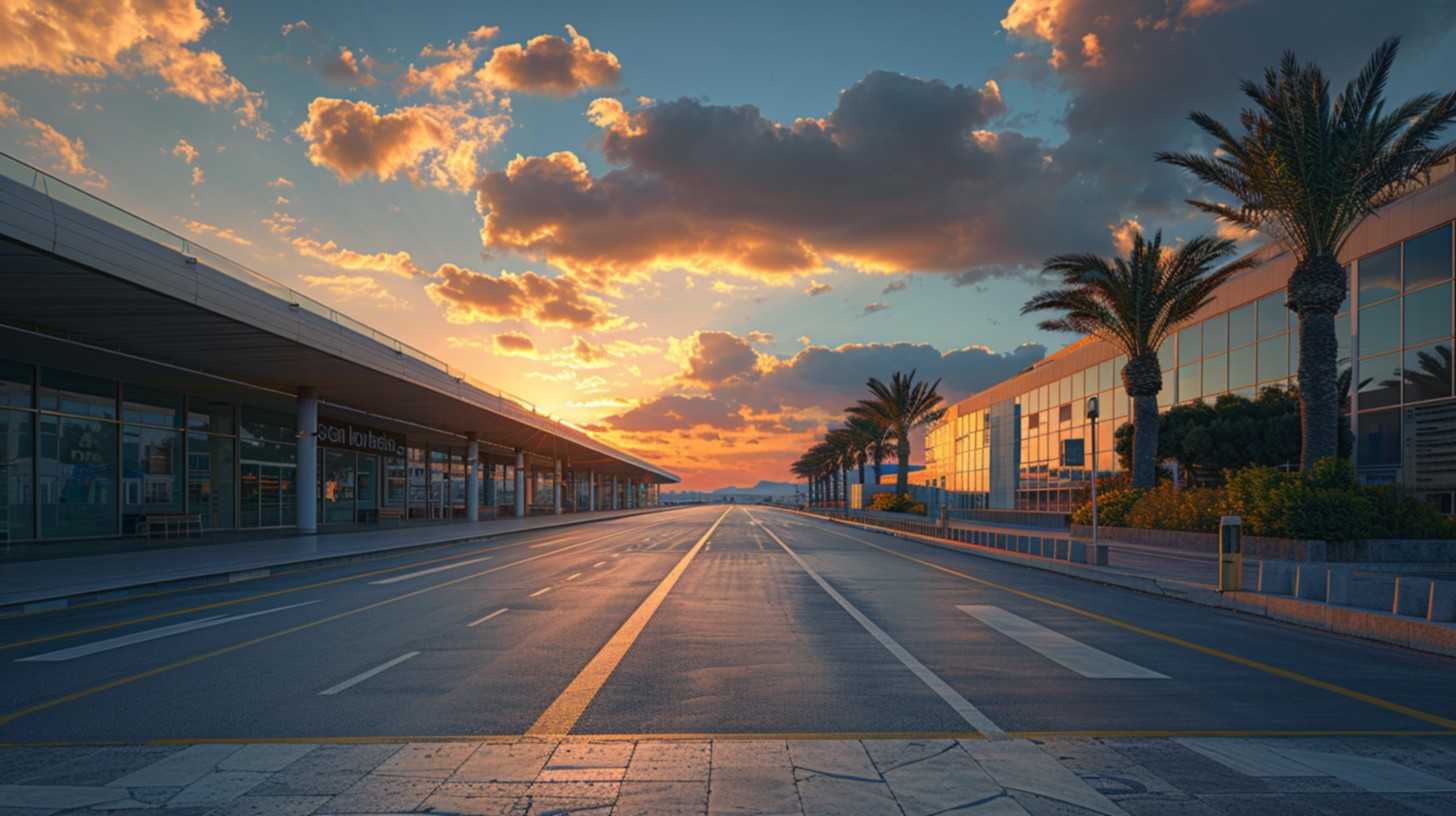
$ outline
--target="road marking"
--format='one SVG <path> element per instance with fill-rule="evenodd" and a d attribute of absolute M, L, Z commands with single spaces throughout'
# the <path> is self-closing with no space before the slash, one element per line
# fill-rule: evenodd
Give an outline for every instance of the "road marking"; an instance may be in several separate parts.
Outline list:
<path fill-rule="evenodd" d="M 1254 777 L 1323 777 L 1327 774 L 1277 753 L 1268 748 L 1242 739 L 1230 738 L 1175 738 L 1175 742 L 1244 775 Z"/>
<path fill-rule="evenodd" d="M 14 662 L 57 662 L 70 660 L 145 642 L 268 614 L 310 605 L 319 602 L 316 600 L 287 606 L 239 615 L 222 615 L 176 624 L 74 647 L 18 659 Z"/>
<path fill-rule="evenodd" d="M 1170 679 L 1165 675 L 1130 662 L 1061 634 L 996 606 L 978 605 L 957 605 L 959 610 L 1045 657 L 1085 677 L 1097 679 Z"/>
<path fill-rule="evenodd" d="M 566 580 L 569 581 L 573 580 L 581 576 L 583 573 L 578 572 L 568 577 Z"/>
<path fill-rule="evenodd" d="M 508 611 L 508 608 L 502 608 L 483 617 L 467 625 L 468 628 L 473 627 L 490 620 Z"/>
<path fill-rule="evenodd" d="M 335 695 L 363 681 L 375 676 L 420 654 L 417 650 L 403 655 L 374 668 L 355 676 L 319 693 L 320 696 Z"/>
<path fill-rule="evenodd" d="M 807 525 L 859 543 L 886 553 L 959 578 L 1036 601 L 1175 645 L 1366 703 L 1451 730 L 1456 730 L 1456 721 L 1301 674 L 1132 624 L 1031 593 L 970 575 L 851 536 L 829 527 L 814 524 Z"/>
<path fill-rule="evenodd" d="M 733 508 L 727 508 L 603 647 L 541 715 L 527 731 L 527 736 L 564 736 L 568 734 L 641 633 L 689 564 Z"/>
<path fill-rule="evenodd" d="M 1392 761 L 1378 758 L 1302 750 L 1278 746 L 1274 750 L 1288 759 L 1310 766 L 1325 773 L 1374 793 L 1411 793 L 1456 791 L 1456 783 Z"/>
<path fill-rule="evenodd" d="M 371 585 L 386 585 L 465 566 L 490 560 L 494 557 L 492 555 L 440 566 L 415 572 L 370 582 Z"/>
<path fill-rule="evenodd" d="M 978 709 L 900 645 L 831 586 L 766 525 L 760 525 L 761 529 L 798 563 L 805 572 L 873 637 L 944 701 L 963 719 L 981 734 L 991 739 L 1005 739 L 1006 733 Z"/>
<path fill-rule="evenodd" d="M 532 593 L 529 597 L 533 598 L 544 594 L 548 592 L 554 587 L 549 586 Z"/>
<path fill-rule="evenodd" d="M 603 566 L 608 562 L 605 561 L 600 561 L 593 565 L 593 568 L 599 568 Z"/>

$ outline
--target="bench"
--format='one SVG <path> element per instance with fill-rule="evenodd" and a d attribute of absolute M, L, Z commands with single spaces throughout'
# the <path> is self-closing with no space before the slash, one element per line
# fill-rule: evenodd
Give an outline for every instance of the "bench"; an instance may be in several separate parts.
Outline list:
<path fill-rule="evenodd" d="M 402 522 L 405 518 L 405 511 L 400 508 L 381 508 L 376 511 L 376 521 L 382 521 L 386 519 L 398 522 Z"/>
<path fill-rule="evenodd" d="M 142 517 L 137 527 L 142 531 L 149 541 L 153 533 L 159 529 L 164 538 L 170 538 L 174 531 L 187 537 L 191 537 L 194 532 L 200 536 L 203 532 L 202 514 L 149 514 Z"/>

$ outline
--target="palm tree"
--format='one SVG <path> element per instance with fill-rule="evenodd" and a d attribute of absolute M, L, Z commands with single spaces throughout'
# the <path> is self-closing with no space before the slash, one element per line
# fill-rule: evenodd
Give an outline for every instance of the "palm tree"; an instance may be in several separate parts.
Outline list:
<path fill-rule="evenodd" d="M 1045 310 L 1064 311 L 1064 316 L 1039 323 L 1040 329 L 1092 335 L 1119 348 L 1129 359 L 1122 372 L 1124 386 L 1133 403 L 1133 488 L 1154 486 L 1159 422 L 1157 397 L 1163 386 L 1158 350 L 1167 338 L 1211 299 L 1212 293 L 1232 275 L 1254 265 L 1252 257 L 1213 270 L 1214 263 L 1236 251 L 1234 241 L 1200 235 L 1175 250 L 1162 247 L 1160 231 L 1149 243 L 1140 232 L 1135 234 L 1130 256 L 1111 261 L 1092 254 L 1063 254 L 1047 260 L 1044 271 L 1060 275 L 1067 287 L 1039 293 L 1022 308 L 1022 314 Z"/>
<path fill-rule="evenodd" d="M 873 376 L 866 383 L 874 398 L 861 401 L 845 410 L 851 416 L 859 416 L 879 424 L 896 438 L 895 456 L 898 464 L 896 492 L 903 495 L 908 492 L 908 474 L 911 451 L 910 433 L 915 429 L 937 421 L 945 414 L 945 409 L 937 407 L 944 400 L 937 392 L 940 379 L 931 384 L 915 382 L 916 369 L 907 375 L 897 371 L 888 386 Z"/>
<path fill-rule="evenodd" d="M 1297 261 L 1288 283 L 1287 304 L 1300 318 L 1298 378 L 1302 417 L 1302 464 L 1306 469 L 1322 457 L 1336 455 L 1338 434 L 1337 351 L 1334 317 L 1346 297 L 1349 282 L 1337 257 L 1359 223 L 1427 177 L 1431 169 L 1456 154 L 1456 143 L 1434 145 L 1439 132 L 1456 118 L 1456 94 L 1415 96 L 1387 113 L 1382 95 L 1401 40 L 1393 36 L 1376 50 L 1360 73 L 1331 104 L 1328 80 L 1316 64 L 1301 64 L 1287 51 L 1277 71 L 1267 68 L 1263 84 L 1245 80 L 1241 89 L 1255 104 L 1240 116 L 1245 133 L 1237 137 L 1207 114 L 1192 111 L 1189 119 L 1217 141 L 1215 156 L 1160 151 L 1157 160 L 1181 167 L 1201 180 L 1231 193 L 1237 206 L 1189 200 L 1191 205 L 1233 224 L 1263 231 L 1285 244 Z"/>
<path fill-rule="evenodd" d="M 875 466 L 876 484 L 878 481 L 880 464 L 885 458 L 894 456 L 893 451 L 885 442 L 886 427 L 877 421 L 863 416 L 851 415 L 846 418 L 844 429 L 854 445 L 859 473 L 859 484 L 866 485 L 866 464 L 872 460 Z"/>

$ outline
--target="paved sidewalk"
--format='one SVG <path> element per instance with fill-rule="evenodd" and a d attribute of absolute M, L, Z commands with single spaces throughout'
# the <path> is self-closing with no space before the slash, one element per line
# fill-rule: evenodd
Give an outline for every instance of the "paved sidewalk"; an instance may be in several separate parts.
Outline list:
<path fill-rule="evenodd" d="M 1202 738 L 1180 739 L 1059 737 L 1044 740 L 922 739 L 805 740 L 479 741 L 396 743 L 280 743 L 0 748 L 0 812 L 9 816 L 150 811 L 171 816 L 306 816 L 328 814 L 434 813 L 527 816 L 534 814 L 798 814 L 802 816 L 927 816 L 944 813 L 1052 816 L 1075 814 L 1448 814 L 1456 811 L 1456 740 L 1445 738 Z"/>
<path fill-rule="evenodd" d="M 672 508 L 646 508 L 422 525 L 398 524 L 362 531 L 251 539 L 232 535 L 226 542 L 7 562 L 0 556 L 0 617 L 107 598 L 155 591 L 177 586 L 259 577 L 272 571 L 373 556 L 393 551 L 434 546 L 668 510 Z"/>

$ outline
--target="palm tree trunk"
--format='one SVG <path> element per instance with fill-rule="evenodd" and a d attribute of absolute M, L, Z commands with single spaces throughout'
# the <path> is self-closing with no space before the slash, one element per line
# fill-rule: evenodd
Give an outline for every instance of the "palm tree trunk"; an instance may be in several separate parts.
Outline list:
<path fill-rule="evenodd" d="M 1156 353 L 1132 357 L 1122 371 L 1124 386 L 1133 404 L 1133 421 L 1134 427 L 1132 488 L 1152 488 L 1155 482 L 1158 451 L 1159 415 L 1157 397 L 1162 387 L 1162 373 Z"/>
<path fill-rule="evenodd" d="M 1302 432 L 1302 467 L 1308 471 L 1320 458 L 1337 455 L 1339 434 L 1339 405 L 1337 361 L 1338 341 L 1334 326 L 1334 316 L 1343 302 L 1348 287 L 1344 270 L 1332 254 L 1323 253 L 1298 264 L 1290 279 L 1288 303 L 1300 317 L 1298 379 Z"/>
<path fill-rule="evenodd" d="M 908 478 L 911 450 L 911 444 L 908 433 L 897 436 L 897 450 L 898 468 L 896 484 L 896 493 L 903 495 L 908 494 Z"/>

